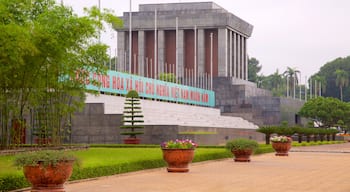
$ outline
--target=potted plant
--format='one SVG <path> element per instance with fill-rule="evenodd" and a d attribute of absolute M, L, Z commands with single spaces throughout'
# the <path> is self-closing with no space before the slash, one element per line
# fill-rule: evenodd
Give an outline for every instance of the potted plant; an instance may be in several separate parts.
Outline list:
<path fill-rule="evenodd" d="M 16 156 L 14 161 L 14 165 L 18 167 L 23 167 L 23 172 L 26 179 L 31 183 L 32 187 L 32 191 L 64 191 L 64 184 L 70 177 L 72 173 L 73 169 L 73 164 L 78 159 L 70 153 L 66 151 L 50 150 L 43 150 L 41 151 L 23 153 Z"/>
<path fill-rule="evenodd" d="M 172 140 L 164 142 L 161 144 L 161 148 L 163 153 L 163 158 L 166 162 L 168 166 L 167 167 L 167 171 L 170 172 L 188 172 L 189 170 L 188 166 L 192 161 L 194 157 L 194 151 L 197 146 L 197 144 L 191 140 L 187 139 L 182 140 L 180 139 L 175 139 L 177 140 Z"/>
<path fill-rule="evenodd" d="M 272 146 L 275 151 L 276 151 L 275 155 L 278 156 L 288 156 L 288 153 L 291 147 L 292 138 L 285 136 L 274 136 L 270 138 L 271 143 L 272 141 Z"/>
<path fill-rule="evenodd" d="M 253 153 L 258 147 L 259 146 L 257 142 L 257 141 L 244 138 L 240 138 L 228 141 L 227 140 L 226 147 L 226 148 L 232 152 L 234 156 L 234 161 L 237 162 L 250 162 L 250 157 Z"/>
<path fill-rule="evenodd" d="M 136 137 L 138 135 L 143 134 L 142 128 L 143 130 L 144 126 L 140 124 L 144 122 L 140 104 L 141 104 L 140 101 L 138 93 L 134 90 L 130 90 L 127 94 L 124 109 L 122 121 L 122 126 L 119 127 L 124 130 L 127 130 L 120 133 L 122 135 L 129 135 L 129 137 L 125 139 L 124 138 L 124 143 L 127 144 L 138 144 L 140 143 L 140 139 Z"/>

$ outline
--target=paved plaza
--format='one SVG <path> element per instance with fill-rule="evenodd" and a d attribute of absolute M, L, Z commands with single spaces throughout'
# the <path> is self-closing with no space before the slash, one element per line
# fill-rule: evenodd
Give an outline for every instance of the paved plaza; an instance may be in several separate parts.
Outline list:
<path fill-rule="evenodd" d="M 165 168 L 160 168 L 106 177 L 90 180 L 70 183 L 66 185 L 66 192 L 113 192 L 117 191 L 130 192 L 233 192 L 282 192 L 345 192 L 350 191 L 350 167 L 348 163 L 350 159 L 350 143 L 343 144 L 293 148 L 288 157 L 278 157 L 271 153 L 253 156 L 251 163 L 236 163 L 231 159 L 194 163 L 190 165 L 190 172 L 186 173 L 168 173 Z"/>

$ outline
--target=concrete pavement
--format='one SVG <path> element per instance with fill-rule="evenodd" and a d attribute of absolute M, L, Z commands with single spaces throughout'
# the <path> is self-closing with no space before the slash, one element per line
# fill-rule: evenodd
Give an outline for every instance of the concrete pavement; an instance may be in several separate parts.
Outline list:
<path fill-rule="evenodd" d="M 251 163 L 242 163 L 234 162 L 231 158 L 218 161 L 210 161 L 198 163 L 191 163 L 189 173 L 168 173 L 165 168 L 161 168 L 111 176 L 80 182 L 70 183 L 65 186 L 67 192 L 113 192 L 117 191 L 130 192 L 227 192 L 259 192 L 263 191 L 274 192 L 305 192 L 345 192 L 350 191 L 350 167 L 348 163 L 350 159 L 350 143 L 293 148 L 288 157 L 278 157 L 271 153 L 253 156 Z"/>

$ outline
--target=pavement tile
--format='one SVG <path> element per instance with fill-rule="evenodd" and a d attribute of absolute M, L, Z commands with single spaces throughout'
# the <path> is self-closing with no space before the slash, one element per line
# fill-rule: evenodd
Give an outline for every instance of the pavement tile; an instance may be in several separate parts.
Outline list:
<path fill-rule="evenodd" d="M 292 148 L 288 157 L 278 157 L 271 153 L 253 156 L 251 163 L 241 162 L 234 162 L 232 158 L 216 161 L 210 161 L 198 163 L 191 163 L 189 173 L 168 173 L 165 168 L 160 168 L 104 177 L 92 180 L 70 183 L 65 186 L 67 192 L 113 192 L 117 191 L 130 192 L 232 192 L 281 192 L 305 192 L 345 192 L 350 191 L 350 181 L 347 175 L 350 171 L 350 166 L 346 165 L 350 159 L 350 143 L 342 144 Z"/>

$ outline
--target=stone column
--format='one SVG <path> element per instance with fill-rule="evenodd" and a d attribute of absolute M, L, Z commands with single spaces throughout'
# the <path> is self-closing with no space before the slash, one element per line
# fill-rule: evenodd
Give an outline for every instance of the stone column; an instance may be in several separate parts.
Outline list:
<path fill-rule="evenodd" d="M 219 77 L 223 77 L 226 76 L 227 72 L 227 29 L 225 28 L 220 28 L 222 29 L 218 29 L 218 67 L 218 75 Z"/>
<path fill-rule="evenodd" d="M 238 69 L 237 64 L 237 46 L 238 48 L 237 43 L 237 35 L 234 31 L 233 34 L 233 77 L 237 78 L 237 67 Z"/>
<path fill-rule="evenodd" d="M 248 43 L 247 38 L 245 38 L 245 58 L 246 72 L 245 70 L 246 74 L 246 79 L 244 80 L 248 80 L 248 59 L 249 59 L 247 51 L 247 41 Z"/>
<path fill-rule="evenodd" d="M 178 62 L 177 60 L 178 66 L 176 67 L 178 67 L 177 71 L 179 72 L 178 77 L 180 78 L 184 77 L 184 30 L 178 30 L 178 45 L 177 49 L 178 55 Z"/>
<path fill-rule="evenodd" d="M 165 34 L 164 30 L 158 30 L 158 38 L 157 42 L 158 52 L 157 50 L 158 54 L 158 74 L 160 73 L 164 73 L 165 69 L 164 68 L 165 63 L 164 65 L 165 44 Z"/>
<path fill-rule="evenodd" d="M 229 32 L 229 77 L 232 77 L 232 73 L 233 67 L 232 68 L 233 61 L 232 63 L 233 59 L 233 51 L 232 49 L 233 47 L 232 42 L 233 44 L 232 37 L 233 39 L 232 34 L 233 33 L 230 29 Z"/>
<path fill-rule="evenodd" d="M 205 33 L 204 29 L 198 29 L 198 37 L 197 46 L 198 44 L 197 53 L 197 61 L 198 69 L 198 74 L 200 74 L 204 73 L 205 69 Z"/>
<path fill-rule="evenodd" d="M 246 76 L 246 59 L 245 55 L 246 57 L 245 50 L 245 39 L 242 35 L 241 38 L 241 45 L 242 43 L 241 52 L 241 69 L 242 73 L 241 75 L 241 79 L 246 79 L 245 74 Z"/>
<path fill-rule="evenodd" d="M 118 31 L 117 36 L 117 46 L 118 58 L 117 71 L 124 71 L 125 67 L 125 49 L 125 32 L 123 31 Z"/>
<path fill-rule="evenodd" d="M 145 62 L 145 32 L 140 30 L 141 31 L 138 31 L 138 63 L 138 70 L 137 74 L 144 76 Z"/>
<path fill-rule="evenodd" d="M 241 56 L 241 52 L 242 48 L 241 43 L 241 37 L 238 33 L 237 36 L 237 47 L 238 45 L 237 50 L 237 74 L 238 72 L 237 77 L 239 79 L 241 79 L 241 73 L 242 75 L 241 68 L 242 63 Z"/>

